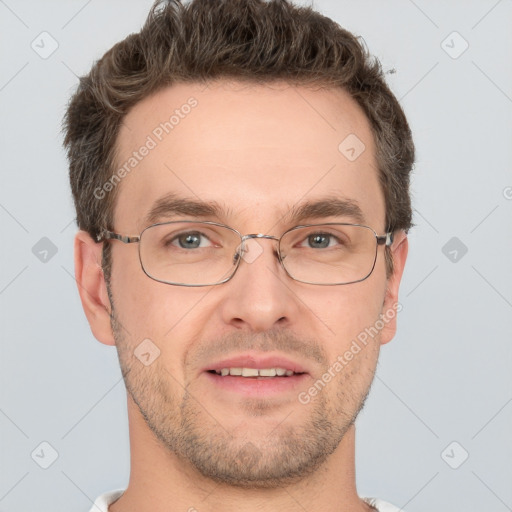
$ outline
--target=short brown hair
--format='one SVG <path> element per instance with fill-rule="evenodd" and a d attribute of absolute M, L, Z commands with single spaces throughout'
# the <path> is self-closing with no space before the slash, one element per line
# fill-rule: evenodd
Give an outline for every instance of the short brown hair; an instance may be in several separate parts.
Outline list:
<path fill-rule="evenodd" d="M 411 134 L 405 115 L 397 100 L 386 84 L 380 62 L 370 56 L 364 45 L 352 34 L 330 19 L 307 7 L 298 7 L 285 0 L 194 0 L 184 5 L 178 0 L 156 0 L 141 31 L 130 35 L 110 49 L 80 81 L 78 88 L 70 100 L 63 124 L 65 134 L 64 143 L 69 161 L 71 187 L 76 209 L 78 226 L 96 239 L 103 228 L 113 229 L 112 222 L 118 186 L 101 200 L 94 193 L 115 173 L 117 135 L 124 117 L 135 104 L 160 89 L 178 82 L 204 82 L 225 78 L 264 84 L 274 81 L 283 81 L 295 85 L 335 87 L 345 89 L 362 108 L 369 120 L 375 140 L 379 177 L 385 200 L 386 226 L 389 230 L 408 229 L 412 226 L 412 214 L 408 180 L 414 161 L 414 147 Z M 110 276 L 109 244 L 105 244 L 103 259 L 105 275 Z M 386 250 L 386 267 L 388 276 L 394 271 L 390 254 Z"/>

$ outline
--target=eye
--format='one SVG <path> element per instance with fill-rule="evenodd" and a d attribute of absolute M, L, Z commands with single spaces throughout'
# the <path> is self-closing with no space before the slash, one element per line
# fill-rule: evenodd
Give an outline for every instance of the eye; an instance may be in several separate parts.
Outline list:
<path fill-rule="evenodd" d="M 308 235 L 300 245 L 300 246 L 304 247 L 308 247 L 316 249 L 322 249 L 334 246 L 340 244 L 340 240 L 332 234 L 328 233 L 314 233 L 309 235 Z"/>
<path fill-rule="evenodd" d="M 200 248 L 209 247 L 211 243 L 207 236 L 200 232 L 196 231 L 192 232 L 187 232 L 179 234 L 168 240 L 167 245 L 172 245 L 177 246 L 183 249 L 196 249 Z"/>

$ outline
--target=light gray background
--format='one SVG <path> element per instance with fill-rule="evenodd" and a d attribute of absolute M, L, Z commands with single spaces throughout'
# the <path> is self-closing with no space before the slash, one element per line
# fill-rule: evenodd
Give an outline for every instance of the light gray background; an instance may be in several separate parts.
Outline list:
<path fill-rule="evenodd" d="M 358 419 L 357 476 L 359 494 L 384 498 L 408 511 L 512 511 L 512 339 L 512 276 L 511 267 L 512 239 L 512 1 L 315 0 L 315 7 L 364 39 L 372 52 L 381 59 L 393 89 L 402 102 L 413 130 L 417 147 L 417 162 L 412 183 L 416 227 L 410 233 L 410 252 L 402 287 L 398 335 L 382 349 L 378 372 L 366 408 Z M 73 275 L 72 243 L 76 228 L 67 177 L 67 164 L 61 145 L 60 124 L 66 103 L 80 76 L 114 43 L 140 27 L 152 1 L 100 0 L 44 1 L 0 0 L 0 101 L 2 186 L 0 191 L 1 251 L 0 303 L 2 340 L 0 359 L 0 512 L 35 511 L 42 512 L 87 511 L 97 494 L 128 484 L 129 456 L 125 393 L 114 347 L 104 347 L 93 338 L 82 311 Z M 51 240 L 58 252 L 43 262 L 31 250 L 44 236 Z M 44 60 L 30 45 L 52 49 L 44 30 L 60 45 L 53 54 Z M 47 470 L 39 466 L 52 460 L 46 441 L 59 455 Z M 459 56 L 466 40 L 470 47 Z"/>

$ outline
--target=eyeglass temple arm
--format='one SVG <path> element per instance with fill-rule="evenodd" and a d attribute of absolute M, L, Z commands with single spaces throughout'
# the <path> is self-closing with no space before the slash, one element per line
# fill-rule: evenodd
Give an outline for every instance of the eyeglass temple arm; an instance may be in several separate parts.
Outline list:
<path fill-rule="evenodd" d="M 377 237 L 377 245 L 381 245 L 385 244 L 386 246 L 390 246 L 393 242 L 394 237 L 393 232 L 389 232 L 384 235 L 378 236 Z"/>
<path fill-rule="evenodd" d="M 103 230 L 97 237 L 97 241 L 100 242 L 104 240 L 113 239 L 118 240 L 127 244 L 141 241 L 139 236 L 127 236 L 118 234 L 107 230 Z"/>

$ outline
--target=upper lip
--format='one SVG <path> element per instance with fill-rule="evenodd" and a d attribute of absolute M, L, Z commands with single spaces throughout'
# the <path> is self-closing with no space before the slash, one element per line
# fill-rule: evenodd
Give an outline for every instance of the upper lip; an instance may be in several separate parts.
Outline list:
<path fill-rule="evenodd" d="M 219 360 L 208 364 L 202 371 L 220 370 L 224 368 L 253 368 L 257 369 L 274 368 L 283 368 L 287 370 L 291 370 L 297 373 L 308 373 L 304 366 L 298 362 L 282 355 L 273 355 L 255 354 L 246 353 Z"/>

